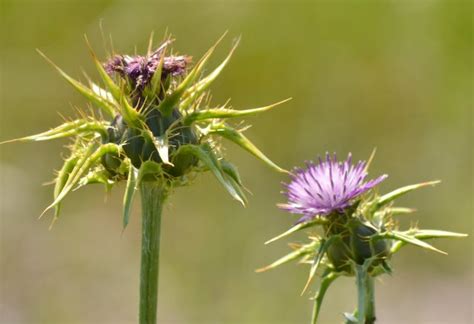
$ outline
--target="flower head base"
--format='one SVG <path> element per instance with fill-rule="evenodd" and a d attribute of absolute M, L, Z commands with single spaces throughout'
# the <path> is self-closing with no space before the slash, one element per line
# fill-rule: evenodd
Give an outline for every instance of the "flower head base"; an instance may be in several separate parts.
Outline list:
<path fill-rule="evenodd" d="M 324 161 L 319 158 L 319 164 L 307 163 L 307 169 L 297 169 L 290 183 L 286 185 L 288 201 L 288 204 L 279 204 L 280 208 L 287 210 L 292 213 L 305 215 L 297 221 L 298 223 L 307 221 L 317 216 L 324 216 L 334 212 L 339 213 L 343 213 L 345 209 L 353 204 L 355 199 L 374 187 L 387 178 L 387 175 L 383 175 L 375 179 L 364 183 L 365 178 L 367 175 L 367 163 L 364 161 L 359 161 L 356 165 L 352 165 L 352 158 L 350 153 L 344 162 L 337 162 L 336 154 L 332 157 L 327 153 Z"/>

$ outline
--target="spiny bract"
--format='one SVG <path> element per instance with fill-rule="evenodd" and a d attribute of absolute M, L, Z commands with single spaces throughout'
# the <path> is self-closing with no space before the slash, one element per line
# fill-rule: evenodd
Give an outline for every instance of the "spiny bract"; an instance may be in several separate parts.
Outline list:
<path fill-rule="evenodd" d="M 54 201 L 45 211 L 55 207 L 54 221 L 58 217 L 61 201 L 74 189 L 93 183 L 103 183 L 107 188 L 124 179 L 127 183 L 124 199 L 123 226 L 128 223 L 132 199 L 140 181 L 163 181 L 169 188 L 188 184 L 191 177 L 199 172 L 209 170 L 233 197 L 244 205 L 246 201 L 240 177 L 235 166 L 226 160 L 221 153 L 218 138 L 224 138 L 233 142 L 279 172 L 287 172 L 271 161 L 242 134 L 243 129 L 236 129 L 227 123 L 228 119 L 249 116 L 266 111 L 289 99 L 268 106 L 244 110 L 235 110 L 225 105 L 214 107 L 210 105 L 210 95 L 207 90 L 227 64 L 237 46 L 237 42 L 223 62 L 208 74 L 203 77 L 203 70 L 217 44 L 210 48 L 200 60 L 190 69 L 191 60 L 189 56 L 166 55 L 172 40 L 168 37 L 156 50 L 152 51 L 151 40 L 147 55 L 135 56 L 112 54 L 106 63 L 100 62 L 91 48 L 92 57 L 102 81 L 102 86 L 88 79 L 88 85 L 79 82 L 69 76 L 41 53 L 72 86 L 83 95 L 96 107 L 100 109 L 100 113 L 81 114 L 81 118 L 63 123 L 58 127 L 37 135 L 20 138 L 15 141 L 42 141 L 73 136 L 73 143 L 70 147 L 71 152 L 57 176 L 54 191 Z"/>

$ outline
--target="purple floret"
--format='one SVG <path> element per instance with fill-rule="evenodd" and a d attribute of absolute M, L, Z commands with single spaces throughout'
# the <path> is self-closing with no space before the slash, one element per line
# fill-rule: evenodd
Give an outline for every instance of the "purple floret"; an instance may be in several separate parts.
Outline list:
<path fill-rule="evenodd" d="M 145 56 L 135 55 L 137 56 L 117 55 L 104 64 L 105 69 L 109 75 L 112 75 L 117 72 L 121 77 L 126 78 L 131 81 L 133 86 L 137 89 L 143 89 L 151 80 L 153 75 L 158 67 L 165 48 L 169 42 L 166 42 L 150 55 Z M 163 59 L 163 64 L 161 78 L 165 80 L 168 75 L 175 76 L 183 75 L 186 73 L 187 65 L 191 62 L 191 57 L 182 55 L 184 56 L 165 56 Z"/>
<path fill-rule="evenodd" d="M 307 163 L 307 169 L 299 169 L 292 175 L 292 179 L 290 183 L 285 185 L 287 190 L 288 203 L 279 205 L 279 207 L 292 213 L 304 215 L 298 221 L 298 223 L 304 222 L 310 220 L 316 216 L 325 216 L 334 212 L 342 212 L 348 207 L 352 205 L 357 197 L 363 194 L 374 187 L 387 178 L 387 175 L 383 175 L 377 178 L 364 183 L 365 177 L 367 176 L 366 167 L 367 163 L 364 161 L 360 161 L 356 164 L 352 165 L 351 153 L 346 160 L 342 162 L 337 162 L 335 153 L 333 158 L 328 154 L 326 154 L 326 161 L 319 159 L 319 163 Z"/>

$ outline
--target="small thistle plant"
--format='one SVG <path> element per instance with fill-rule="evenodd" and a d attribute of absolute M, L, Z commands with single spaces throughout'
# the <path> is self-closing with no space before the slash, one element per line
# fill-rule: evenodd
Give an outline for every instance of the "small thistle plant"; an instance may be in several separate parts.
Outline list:
<path fill-rule="evenodd" d="M 390 264 L 391 257 L 403 247 L 408 244 L 445 254 L 425 241 L 432 238 L 463 237 L 467 235 L 439 230 L 428 230 L 415 227 L 403 231 L 398 229 L 394 216 L 402 214 L 413 213 L 413 209 L 394 206 L 394 201 L 401 196 L 420 188 L 437 184 L 439 180 L 402 187 L 384 195 L 379 195 L 372 190 L 380 183 L 386 179 L 388 175 L 382 175 L 375 179 L 364 183 L 373 153 L 368 163 L 360 161 L 353 166 L 351 155 L 343 162 L 339 162 L 335 156 L 327 154 L 325 160 L 319 159 L 318 163 L 308 163 L 305 169 L 295 169 L 291 176 L 291 181 L 285 186 L 288 202 L 278 206 L 291 213 L 303 215 L 295 225 L 286 232 L 266 242 L 266 244 L 301 230 L 309 228 L 322 227 L 322 235 L 309 235 L 309 242 L 305 244 L 290 244 L 295 250 L 266 267 L 256 270 L 260 272 L 268 270 L 297 259 L 302 263 L 310 265 L 309 276 L 302 293 L 304 293 L 316 275 L 320 276 L 319 289 L 314 297 L 314 305 L 311 323 L 316 324 L 326 291 L 334 280 L 341 276 L 355 276 L 358 294 L 358 306 L 354 313 L 345 313 L 346 323 L 370 324 L 375 322 L 374 278 L 385 273 L 390 274 L 392 270 Z"/>
<path fill-rule="evenodd" d="M 120 182 L 127 182 L 123 202 L 123 228 L 128 225 L 134 193 L 140 190 L 142 207 L 142 235 L 139 322 L 149 324 L 156 322 L 160 235 L 160 225 L 163 206 L 174 188 L 190 184 L 195 175 L 209 170 L 234 199 L 245 205 L 246 199 L 243 186 L 237 168 L 223 157 L 220 146 L 220 138 L 233 142 L 278 172 L 287 172 L 271 161 L 242 134 L 243 130 L 230 126 L 228 119 L 251 116 L 268 110 L 285 101 L 264 107 L 245 110 L 234 110 L 226 105 L 215 107 L 211 106 L 208 88 L 227 64 L 237 45 L 238 41 L 223 62 L 204 77 L 203 71 L 217 44 L 212 47 L 190 70 L 191 57 L 184 55 L 167 54 L 172 41 L 167 37 L 155 51 L 151 39 L 147 54 L 131 56 L 112 53 L 106 63 L 100 62 L 91 48 L 92 57 L 102 81 L 100 85 L 87 78 L 88 85 L 79 82 L 69 76 L 41 53 L 72 86 L 89 100 L 100 111 L 96 114 L 91 106 L 89 115 L 81 111 L 79 119 L 65 122 L 58 127 L 37 135 L 20 138 L 15 141 L 43 141 L 67 137 L 73 138 L 69 155 L 55 178 L 54 200 L 45 210 L 55 209 L 54 221 L 58 219 L 61 204 L 66 196 L 74 190 L 89 184 L 99 183 L 105 185 L 107 189 Z"/>

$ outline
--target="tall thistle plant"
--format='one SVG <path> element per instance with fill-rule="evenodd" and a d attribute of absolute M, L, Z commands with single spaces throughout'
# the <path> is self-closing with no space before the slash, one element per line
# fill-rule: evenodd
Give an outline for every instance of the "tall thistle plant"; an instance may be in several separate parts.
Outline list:
<path fill-rule="evenodd" d="M 245 205 L 246 199 L 242 183 L 236 167 L 225 159 L 221 151 L 220 140 L 224 139 L 234 143 L 263 162 L 276 171 L 285 172 L 262 153 L 243 133 L 244 128 L 234 128 L 228 121 L 235 118 L 251 116 L 268 110 L 285 101 L 263 107 L 245 110 L 235 110 L 225 105 L 212 107 L 208 89 L 229 61 L 237 45 L 236 43 L 222 63 L 205 76 L 203 72 L 217 44 L 210 48 L 192 69 L 190 56 L 168 54 L 172 40 L 168 38 L 157 49 L 152 50 L 151 40 L 146 56 L 113 54 L 105 63 L 101 62 L 91 48 L 92 58 L 101 80 L 99 84 L 87 78 L 87 84 L 80 83 L 68 75 L 42 54 L 68 83 L 88 99 L 99 112 L 81 112 L 78 119 L 66 121 L 58 127 L 37 135 L 20 138 L 15 141 L 44 141 L 67 137 L 72 138 L 69 155 L 55 178 L 54 199 L 45 211 L 55 209 L 53 222 L 58 219 L 61 205 L 65 197 L 75 189 L 91 184 L 103 184 L 108 189 L 121 181 L 127 183 L 123 200 L 123 228 L 127 226 L 130 217 L 132 201 L 137 191 L 141 193 L 142 223 L 139 322 L 148 324 L 156 322 L 161 218 L 163 207 L 174 188 L 190 184 L 191 180 L 201 172 L 210 171 L 233 198 Z"/>
<path fill-rule="evenodd" d="M 318 163 L 308 162 L 306 168 L 293 170 L 291 181 L 285 186 L 288 202 L 278 206 L 282 209 L 301 216 L 297 223 L 286 232 L 266 242 L 267 244 L 303 229 L 321 228 L 320 234 L 310 233 L 307 244 L 290 244 L 295 250 L 266 267 L 256 270 L 260 272 L 275 268 L 290 261 L 295 260 L 310 266 L 309 276 L 302 293 L 306 291 L 315 275 L 320 277 L 319 289 L 313 298 L 314 304 L 311 323 L 316 324 L 325 294 L 332 282 L 342 276 L 355 277 L 358 294 L 358 305 L 354 313 L 345 313 L 346 323 L 372 324 L 376 321 L 375 310 L 374 278 L 383 274 L 391 274 L 390 258 L 404 246 L 412 245 L 443 254 L 446 254 L 425 241 L 430 239 L 454 237 L 465 237 L 465 234 L 437 230 L 421 229 L 414 227 L 404 230 L 399 230 L 395 216 L 412 213 L 413 209 L 395 206 L 394 203 L 397 198 L 418 189 L 436 184 L 440 181 L 432 181 L 403 187 L 383 195 L 377 194 L 373 189 L 380 183 L 386 179 L 388 175 L 382 175 L 373 180 L 365 181 L 372 156 L 367 163 L 361 160 L 353 166 L 351 155 L 344 161 L 339 162 L 336 157 L 327 154 L 325 160 L 319 159 Z"/>

